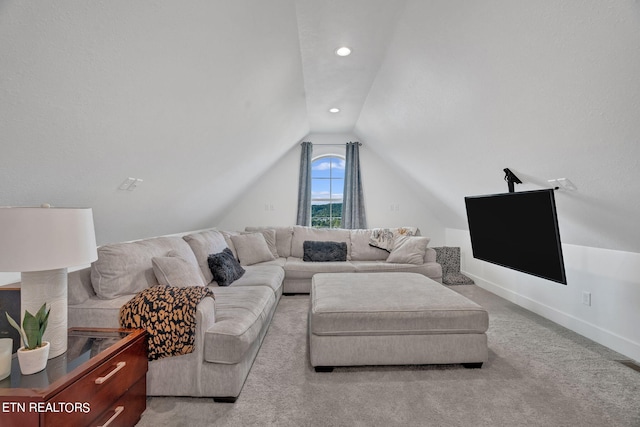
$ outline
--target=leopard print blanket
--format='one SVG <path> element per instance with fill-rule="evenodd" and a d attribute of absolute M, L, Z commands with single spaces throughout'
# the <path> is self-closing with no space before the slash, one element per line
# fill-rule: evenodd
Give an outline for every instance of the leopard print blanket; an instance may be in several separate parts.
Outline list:
<path fill-rule="evenodd" d="M 154 360 L 170 356 L 187 354 L 193 352 L 195 338 L 196 322 L 195 317 L 197 304 L 204 298 L 209 296 L 214 298 L 213 292 L 209 289 L 201 286 L 186 287 L 182 288 L 177 287 L 155 286 L 142 291 L 121 307 L 119 316 L 121 327 L 128 329 L 134 329 L 141 328 L 146 330 L 148 335 L 148 360 Z"/>

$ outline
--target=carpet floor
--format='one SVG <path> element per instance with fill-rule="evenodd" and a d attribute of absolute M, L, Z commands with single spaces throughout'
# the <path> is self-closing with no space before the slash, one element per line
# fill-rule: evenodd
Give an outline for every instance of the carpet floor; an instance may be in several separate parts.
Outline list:
<path fill-rule="evenodd" d="M 480 369 L 464 369 L 461 365 L 359 367 L 337 368 L 331 373 L 315 373 L 309 362 L 307 344 L 307 325 L 308 295 L 282 296 L 271 325 L 236 404 L 216 403 L 210 398 L 150 397 L 138 427 L 187 426 L 472 426 L 568 426 L 640 426 L 640 373 L 618 362 L 626 357 L 473 285 L 450 287 L 486 308 L 490 316 L 488 335 L 489 361 Z"/>

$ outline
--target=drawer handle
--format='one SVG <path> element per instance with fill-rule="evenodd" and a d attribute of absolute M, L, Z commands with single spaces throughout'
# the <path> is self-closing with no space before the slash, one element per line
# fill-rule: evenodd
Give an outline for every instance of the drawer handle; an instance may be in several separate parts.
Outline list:
<path fill-rule="evenodd" d="M 120 370 L 126 366 L 126 362 L 122 361 L 116 364 L 116 368 L 111 371 L 110 373 L 105 376 L 96 378 L 95 380 L 95 384 L 102 384 L 105 382 L 114 375 Z"/>
<path fill-rule="evenodd" d="M 124 410 L 125 409 L 124 406 L 117 406 L 115 409 L 114 414 L 102 425 L 97 427 L 108 427 Z"/>

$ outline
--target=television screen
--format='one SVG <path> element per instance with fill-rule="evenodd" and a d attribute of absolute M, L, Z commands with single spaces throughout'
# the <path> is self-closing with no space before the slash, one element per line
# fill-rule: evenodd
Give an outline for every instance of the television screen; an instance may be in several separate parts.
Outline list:
<path fill-rule="evenodd" d="M 566 279 L 553 189 L 465 197 L 465 201 L 473 254 L 474 258 L 482 260 L 566 285 Z"/>

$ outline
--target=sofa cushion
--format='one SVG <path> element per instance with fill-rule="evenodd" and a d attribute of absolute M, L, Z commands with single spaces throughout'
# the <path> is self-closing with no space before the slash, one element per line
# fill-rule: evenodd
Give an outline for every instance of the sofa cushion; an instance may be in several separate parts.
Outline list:
<path fill-rule="evenodd" d="M 256 263 L 270 261 L 276 259 L 270 249 L 262 232 L 256 232 L 247 234 L 233 235 L 232 234 L 231 239 L 235 248 L 239 260 L 242 265 L 251 265 Z"/>
<path fill-rule="evenodd" d="M 270 261 L 254 264 L 251 266 L 263 265 L 278 266 L 282 268 L 284 268 L 284 267 L 286 263 L 286 258 L 282 257 L 277 258 L 277 259 Z"/>
<path fill-rule="evenodd" d="M 163 286 L 176 287 L 205 286 L 204 278 L 194 257 L 192 261 L 181 257 L 176 251 L 170 251 L 167 256 L 161 257 L 152 257 L 152 264 L 153 270 L 159 284 Z"/>
<path fill-rule="evenodd" d="M 128 302 L 135 295 L 123 295 L 115 298 L 106 300 L 93 296 L 89 298 L 80 304 L 68 306 L 68 327 L 112 328 L 120 328 L 119 317 L 120 308 Z"/>
<path fill-rule="evenodd" d="M 277 300 L 273 290 L 266 286 L 233 286 L 224 288 L 215 288 L 216 299 L 215 303 L 216 321 L 205 333 L 204 354 L 204 359 L 208 362 L 227 364 L 234 364 L 240 362 L 246 352 L 259 337 L 261 331 L 265 326 Z"/>
<path fill-rule="evenodd" d="M 329 241 L 325 242 L 309 241 L 305 241 L 303 245 L 304 254 L 303 257 L 303 261 L 308 262 L 330 262 L 347 261 L 347 243 L 343 242 L 333 242 Z"/>
<path fill-rule="evenodd" d="M 87 267 L 79 270 L 69 271 L 68 276 L 68 304 L 72 305 L 76 304 L 80 304 L 96 294 L 91 283 L 91 267 Z"/>
<path fill-rule="evenodd" d="M 158 282 L 154 273 L 151 261 L 153 257 L 165 256 L 169 251 L 174 250 L 185 259 L 193 261 L 193 254 L 188 245 L 180 237 L 159 237 L 134 242 L 110 244 L 98 247 L 98 258 L 91 266 L 91 280 L 93 288 L 97 296 L 102 299 L 112 299 L 122 295 L 132 295 L 150 286 L 157 286 Z"/>
<path fill-rule="evenodd" d="M 374 272 L 409 272 L 418 273 L 435 280 L 440 280 L 442 274 L 440 265 L 434 262 L 419 264 L 397 263 L 391 263 L 384 261 L 350 261 L 354 266 L 357 273 Z"/>
<path fill-rule="evenodd" d="M 213 277 L 208 264 L 208 256 L 211 254 L 219 253 L 228 247 L 224 238 L 221 232 L 216 230 L 209 230 L 183 236 L 183 238 L 188 244 L 192 250 L 205 279 L 206 284 L 212 281 Z"/>
<path fill-rule="evenodd" d="M 370 245 L 369 243 L 372 232 L 372 229 L 356 229 L 350 230 L 351 250 L 351 260 L 356 261 L 384 261 L 388 257 L 389 252 L 383 249 Z"/>
<path fill-rule="evenodd" d="M 232 283 L 231 286 L 265 286 L 270 287 L 277 296 L 280 296 L 285 273 L 283 268 L 276 265 L 271 265 L 262 263 L 244 267 L 245 273 L 242 277 Z M 214 281 L 209 286 L 215 289 L 218 285 L 218 283 Z"/>
<path fill-rule="evenodd" d="M 252 227 L 248 226 L 250 227 L 245 227 L 245 231 L 250 232 L 261 231 L 267 229 L 272 229 L 275 231 L 276 239 L 276 247 L 277 253 L 279 257 L 287 257 L 291 256 L 291 245 L 293 233 L 293 227 L 289 226 L 285 227 L 280 226 L 266 227 Z"/>
<path fill-rule="evenodd" d="M 288 279 L 310 279 L 314 274 L 319 273 L 344 272 L 355 272 L 355 267 L 350 261 L 340 262 L 304 262 L 301 258 L 289 257 L 285 265 L 285 277 Z"/>
<path fill-rule="evenodd" d="M 240 278 L 244 275 L 245 271 L 233 255 L 230 248 L 225 248 L 222 252 L 209 255 L 208 260 L 208 264 L 215 282 L 220 286 L 228 286 L 232 283 Z"/>
<path fill-rule="evenodd" d="M 293 226 L 293 236 L 292 241 L 291 256 L 298 258 L 303 258 L 304 254 L 304 241 L 326 241 L 343 242 L 347 243 L 347 260 L 351 260 L 350 247 L 350 231 L 345 229 L 318 229 L 310 227 L 298 226 Z"/>
<path fill-rule="evenodd" d="M 396 262 L 400 263 L 417 264 L 423 264 L 427 246 L 430 240 L 429 238 L 417 236 L 399 235 L 394 240 L 394 245 L 387 259 L 388 264 Z"/>

